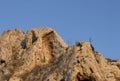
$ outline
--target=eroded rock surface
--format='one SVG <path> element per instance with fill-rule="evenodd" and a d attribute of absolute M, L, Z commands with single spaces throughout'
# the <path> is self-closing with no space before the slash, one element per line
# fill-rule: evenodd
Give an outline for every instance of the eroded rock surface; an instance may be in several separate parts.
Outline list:
<path fill-rule="evenodd" d="M 68 46 L 57 33 L 53 29 L 49 28 L 35 28 L 37 29 L 32 29 L 27 32 L 26 34 L 24 33 L 20 30 L 9 30 L 3 33 L 0 37 L 0 81 L 120 81 L 120 60 L 105 59 L 100 53 L 95 51 L 93 46 L 88 42 L 80 42 L 73 46 Z"/>

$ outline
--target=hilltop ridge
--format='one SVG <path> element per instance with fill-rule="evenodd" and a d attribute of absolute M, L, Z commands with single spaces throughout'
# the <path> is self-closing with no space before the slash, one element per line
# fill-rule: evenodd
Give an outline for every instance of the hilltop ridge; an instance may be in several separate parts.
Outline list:
<path fill-rule="evenodd" d="M 95 52 L 94 48 L 90 42 L 79 42 L 72 46 L 68 46 L 64 41 L 57 33 L 56 31 L 50 28 L 36 28 L 28 30 L 26 34 L 21 30 L 20 29 L 12 30 L 5 31 L 0 37 L 0 81 L 120 81 L 120 60 L 105 59 L 100 52 Z"/>

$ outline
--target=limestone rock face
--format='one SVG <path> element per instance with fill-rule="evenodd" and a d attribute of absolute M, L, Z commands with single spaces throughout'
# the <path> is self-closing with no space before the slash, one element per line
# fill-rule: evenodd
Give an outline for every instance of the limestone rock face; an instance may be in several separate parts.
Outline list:
<path fill-rule="evenodd" d="M 56 32 L 56 31 L 50 28 L 35 28 L 37 29 L 32 29 L 27 32 L 26 34 L 22 32 L 23 31 L 18 29 L 16 30 L 9 30 L 4 32 L 0 37 L 0 81 L 120 81 L 120 60 L 115 60 L 109 59 L 104 58 L 100 53 L 95 51 L 93 46 L 88 42 L 80 42 L 73 46 L 68 46 Z"/>

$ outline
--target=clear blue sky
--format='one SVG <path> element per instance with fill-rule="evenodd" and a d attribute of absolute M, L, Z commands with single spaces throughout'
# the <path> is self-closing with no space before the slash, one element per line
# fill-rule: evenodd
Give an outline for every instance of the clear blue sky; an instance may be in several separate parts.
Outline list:
<path fill-rule="evenodd" d="M 104 55 L 102 56 L 108 57 L 114 59 L 120 59 L 120 11 L 120 0 L 1 0 L 0 3 L 0 34 L 4 31 L 10 29 L 20 28 L 21 29 L 24 31 L 26 31 L 31 28 L 38 27 L 51 27 L 57 31 L 67 43 L 68 39 L 72 45 L 73 44 L 77 41 L 89 41 L 89 38 L 92 38 L 93 42 L 92 43 L 95 48 L 95 50 L 100 52 Z"/>

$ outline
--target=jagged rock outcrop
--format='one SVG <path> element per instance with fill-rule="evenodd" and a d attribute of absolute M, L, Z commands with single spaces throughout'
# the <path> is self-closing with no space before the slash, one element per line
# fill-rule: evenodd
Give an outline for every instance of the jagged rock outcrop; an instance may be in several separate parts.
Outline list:
<path fill-rule="evenodd" d="M 68 46 L 57 33 L 53 29 L 49 28 L 35 28 L 37 29 L 32 29 L 27 32 L 26 34 L 21 31 L 23 30 L 9 30 L 3 33 L 0 37 L 0 81 L 120 81 L 120 60 L 105 59 L 100 53 L 95 51 L 93 46 L 88 42 L 84 42 L 76 43 L 76 45 L 72 46 Z"/>

